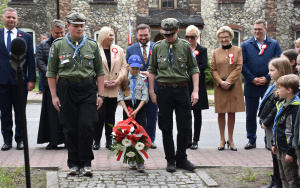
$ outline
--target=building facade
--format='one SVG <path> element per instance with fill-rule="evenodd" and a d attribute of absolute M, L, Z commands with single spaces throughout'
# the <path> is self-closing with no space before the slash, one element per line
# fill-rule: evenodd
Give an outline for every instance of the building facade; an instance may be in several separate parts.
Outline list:
<path fill-rule="evenodd" d="M 224 25 L 228 25 L 234 30 L 235 36 L 232 44 L 240 46 L 243 41 L 247 40 L 253 36 L 253 22 L 258 19 L 265 19 L 268 23 L 268 36 L 278 40 L 283 50 L 294 48 L 293 41 L 300 36 L 300 0 L 9 0 L 8 6 L 18 9 L 19 21 L 18 27 L 32 34 L 36 46 L 40 41 L 39 36 L 50 31 L 50 22 L 54 19 L 58 18 L 64 20 L 67 15 L 73 12 L 79 12 L 87 16 L 86 33 L 89 37 L 96 39 L 99 31 L 104 26 L 109 26 L 113 28 L 115 32 L 115 43 L 126 49 L 128 45 L 128 30 L 130 21 L 132 30 L 133 42 L 136 42 L 135 33 L 135 29 L 138 24 L 143 23 L 150 25 L 151 29 L 151 40 L 156 41 L 162 39 L 160 32 L 160 23 L 162 19 L 169 17 L 173 17 L 177 19 L 181 22 L 179 36 L 183 38 L 185 34 L 185 30 L 187 26 L 192 24 L 197 26 L 201 31 L 201 36 L 199 41 L 201 45 L 208 48 L 209 57 L 212 51 L 219 46 L 216 36 L 216 32 L 218 28 Z"/>

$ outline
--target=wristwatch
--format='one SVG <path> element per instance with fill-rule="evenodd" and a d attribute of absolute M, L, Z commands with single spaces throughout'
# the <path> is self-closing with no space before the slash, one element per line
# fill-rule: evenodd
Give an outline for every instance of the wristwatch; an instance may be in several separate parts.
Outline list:
<path fill-rule="evenodd" d="M 103 99 L 104 99 L 104 95 L 100 95 L 98 94 L 97 96 Z"/>

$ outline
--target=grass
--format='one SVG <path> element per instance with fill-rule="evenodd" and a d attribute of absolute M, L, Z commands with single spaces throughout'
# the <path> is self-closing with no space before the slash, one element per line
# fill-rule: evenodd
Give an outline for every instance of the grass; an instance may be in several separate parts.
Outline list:
<path fill-rule="evenodd" d="M 10 188 L 21 187 L 26 187 L 26 180 L 25 167 L 23 166 L 21 167 L 0 167 L 0 187 Z M 31 183 L 32 187 L 46 187 L 46 172 L 45 170 L 35 169 L 31 169 Z"/>
<path fill-rule="evenodd" d="M 249 167 L 246 174 L 245 172 L 242 173 L 242 177 L 239 177 L 238 179 L 243 182 L 252 182 L 256 180 L 258 175 L 260 174 L 260 173 L 252 171 Z"/>
<path fill-rule="evenodd" d="M 214 89 L 207 89 L 207 94 L 210 95 L 214 95 Z"/>

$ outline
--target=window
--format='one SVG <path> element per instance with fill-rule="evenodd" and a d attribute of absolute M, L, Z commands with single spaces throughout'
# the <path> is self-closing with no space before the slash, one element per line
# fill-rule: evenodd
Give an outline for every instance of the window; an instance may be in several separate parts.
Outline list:
<path fill-rule="evenodd" d="M 23 31 L 27 33 L 32 35 L 33 41 L 33 47 L 35 53 L 36 48 L 35 50 L 36 46 L 35 35 L 35 31 L 29 28 L 18 28 L 18 29 Z"/>
<path fill-rule="evenodd" d="M 170 9 L 174 8 L 174 4 L 173 0 L 162 0 L 162 8 L 169 9 Z"/>
<path fill-rule="evenodd" d="M 234 45 L 240 47 L 240 31 L 236 30 L 233 30 L 234 34 L 234 38 L 232 40 L 232 45 Z"/>
<path fill-rule="evenodd" d="M 300 30 L 298 30 L 296 31 L 295 40 L 299 38 L 300 38 Z"/>

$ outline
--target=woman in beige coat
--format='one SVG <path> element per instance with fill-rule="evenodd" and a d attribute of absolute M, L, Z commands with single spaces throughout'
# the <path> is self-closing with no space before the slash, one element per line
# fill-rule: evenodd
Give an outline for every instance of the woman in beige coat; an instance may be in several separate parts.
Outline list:
<path fill-rule="evenodd" d="M 112 143 L 111 138 L 112 128 L 110 125 L 115 125 L 115 114 L 117 106 L 118 87 L 126 73 L 126 61 L 123 49 L 119 46 L 113 44 L 114 38 L 114 31 L 109 27 L 102 27 L 100 31 L 97 43 L 98 43 L 102 59 L 104 71 L 105 71 L 104 82 L 104 101 L 101 107 L 98 111 L 99 119 L 99 123 L 95 126 L 94 137 L 94 142 L 93 149 L 97 151 L 100 147 L 100 142 L 104 125 L 105 123 L 106 148 L 109 149 Z"/>
<path fill-rule="evenodd" d="M 233 142 L 233 133 L 235 121 L 235 112 L 241 112 L 245 111 L 245 106 L 241 79 L 240 75 L 242 70 L 243 61 L 241 48 L 231 45 L 231 41 L 234 36 L 234 34 L 231 28 L 227 26 L 222 26 L 217 32 L 217 36 L 222 46 L 219 48 L 213 51 L 211 62 L 210 69 L 211 74 L 214 80 L 214 90 L 215 108 L 215 112 L 218 113 L 218 120 L 220 135 L 220 141 L 219 145 L 218 150 L 224 150 L 226 142 L 225 139 L 225 113 L 228 113 L 228 139 L 227 144 L 230 149 L 234 151 L 238 151 Z"/>

